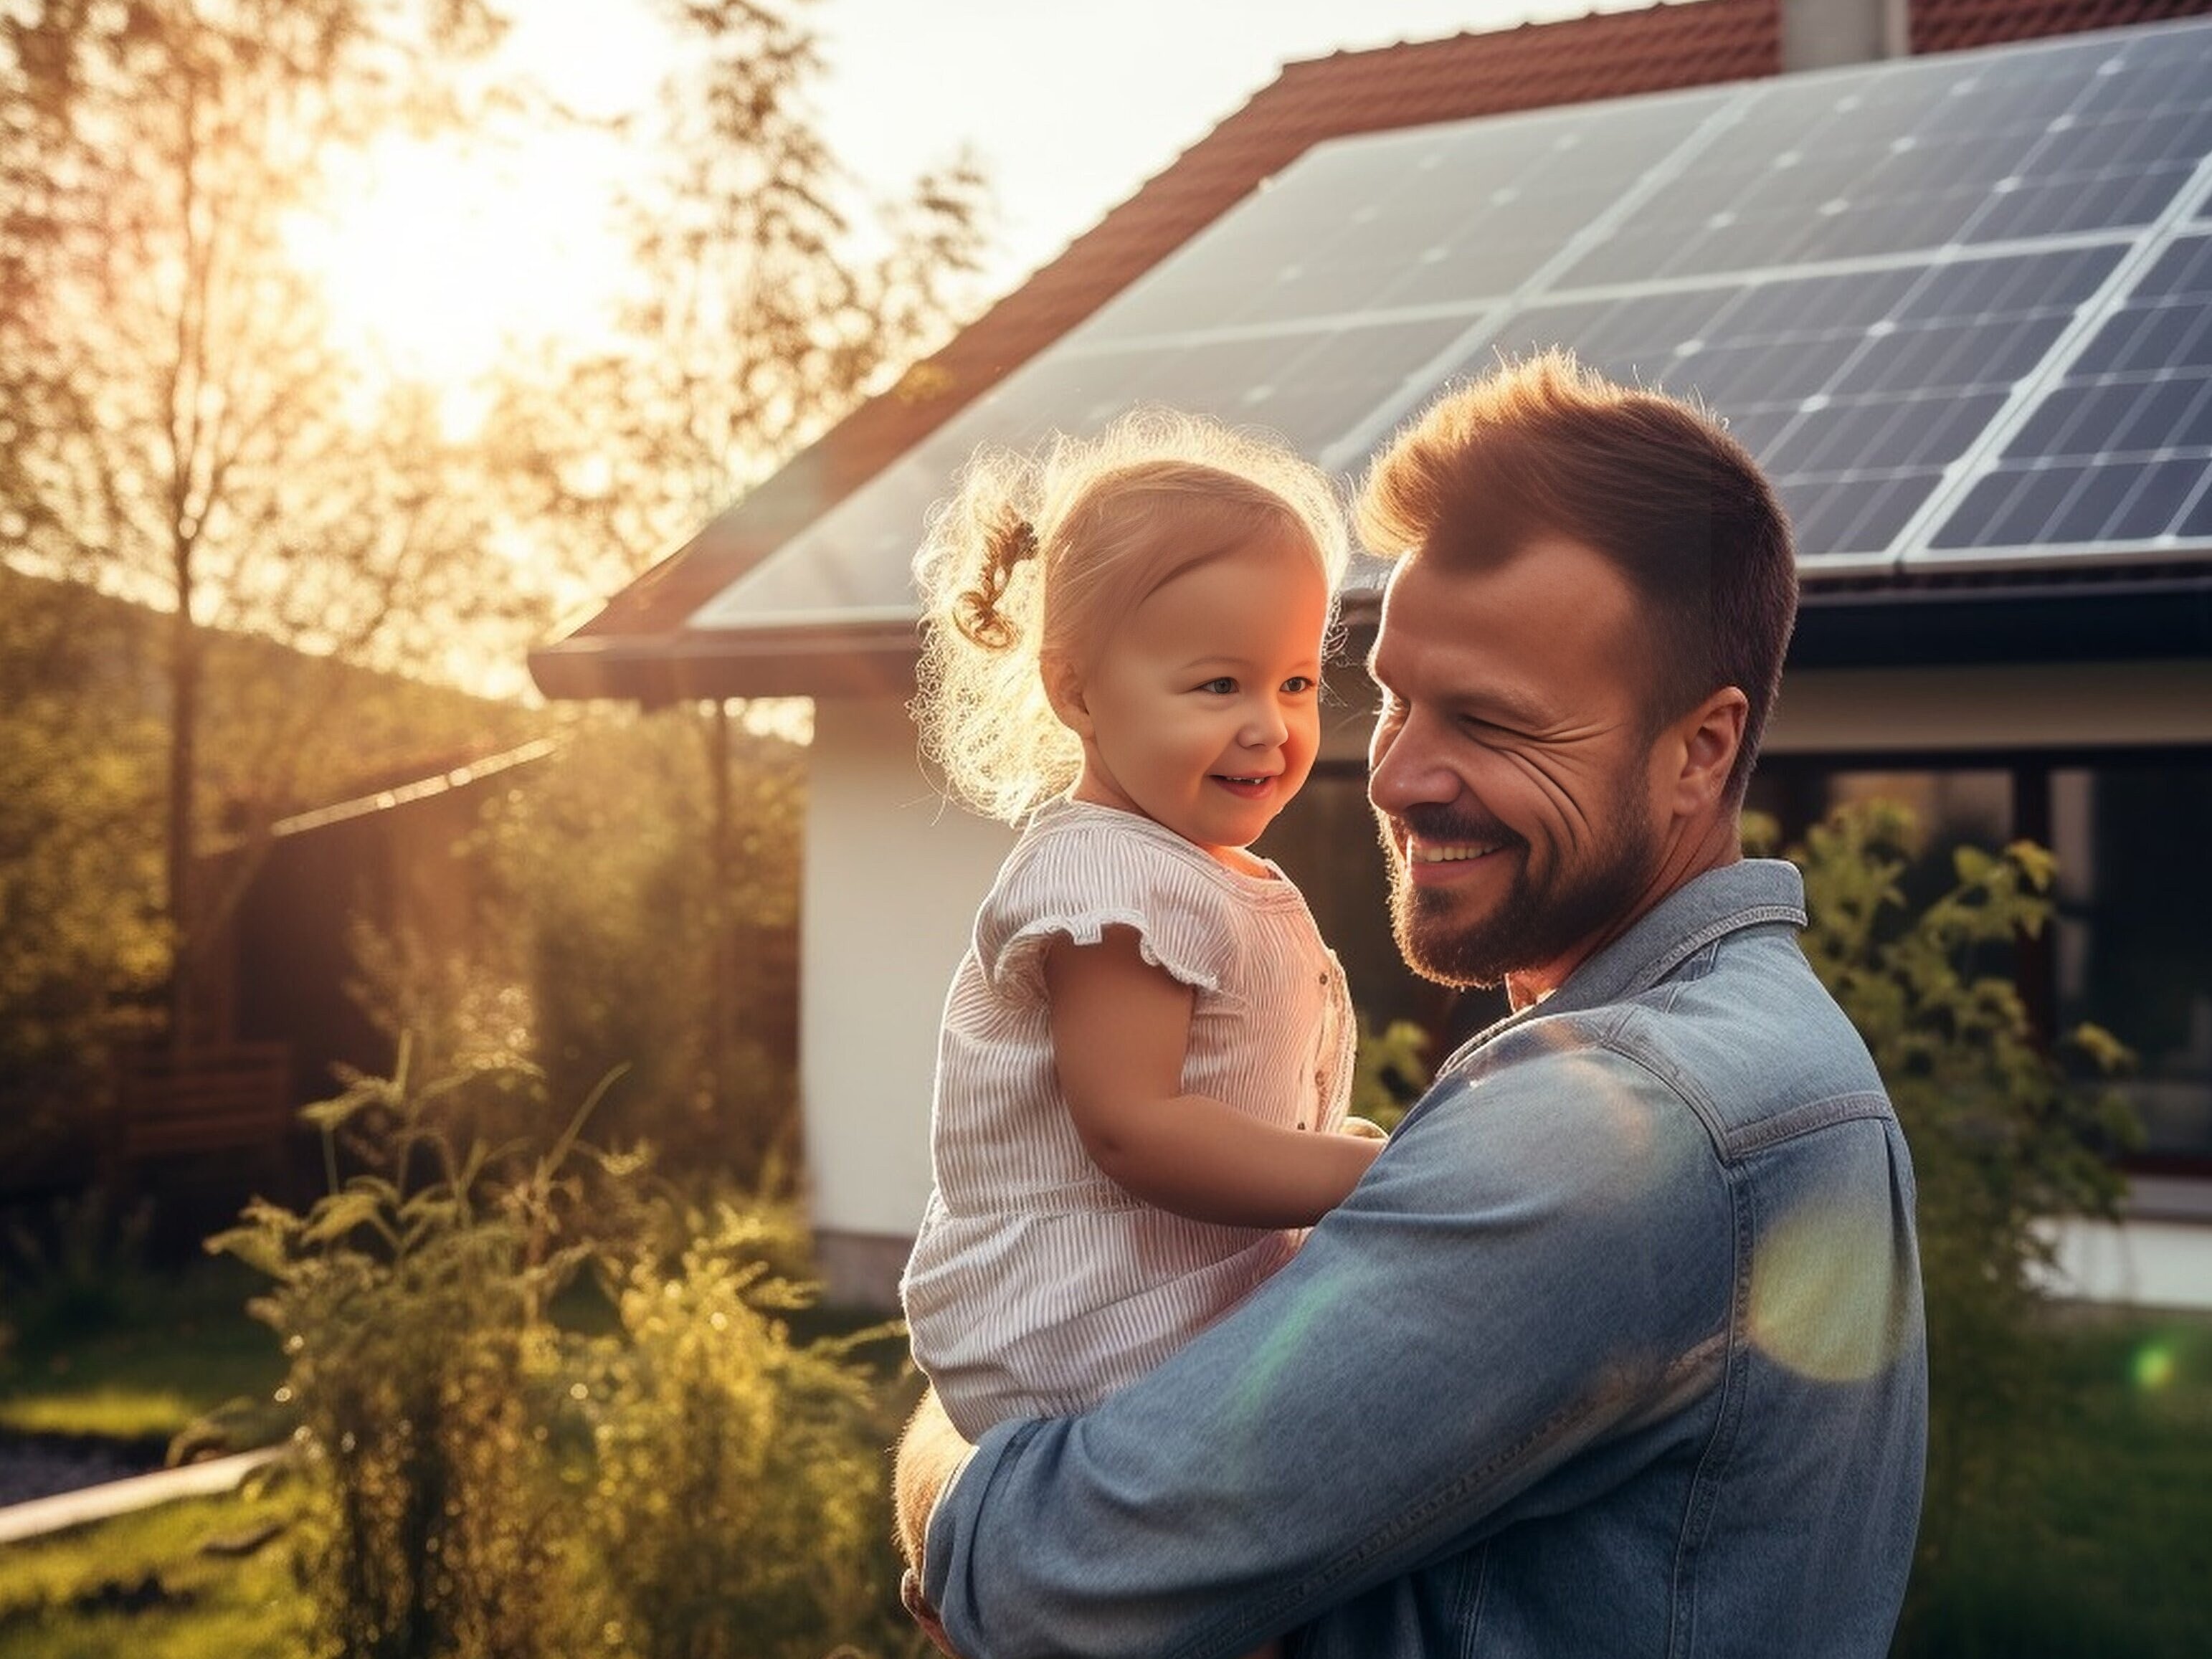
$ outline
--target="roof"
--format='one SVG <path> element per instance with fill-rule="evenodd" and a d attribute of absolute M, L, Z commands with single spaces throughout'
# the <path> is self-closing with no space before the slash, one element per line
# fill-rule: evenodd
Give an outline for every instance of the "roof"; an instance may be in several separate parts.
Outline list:
<path fill-rule="evenodd" d="M 617 696 L 644 701 L 780 691 L 831 694 L 893 688 L 910 672 L 912 624 L 874 617 L 840 625 L 697 629 L 686 625 L 700 607 L 1023 365 L 1031 361 L 1315 145 L 1338 137 L 1765 77 L 1781 70 L 1781 30 L 1777 0 L 1694 0 L 1290 63 L 1275 80 L 1048 264 L 885 392 L 866 403 L 572 634 L 531 653 L 538 685 L 552 696 Z M 2201 14 L 2212 0 L 1916 0 L 1909 42 L 1917 54 Z"/>

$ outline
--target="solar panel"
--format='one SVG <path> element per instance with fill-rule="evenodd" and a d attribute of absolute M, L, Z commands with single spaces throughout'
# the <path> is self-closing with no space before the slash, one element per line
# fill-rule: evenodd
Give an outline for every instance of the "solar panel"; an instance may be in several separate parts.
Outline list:
<path fill-rule="evenodd" d="M 2108 313 L 1932 538 L 1934 557 L 2031 546 L 2069 549 L 2082 558 L 2160 554 L 2212 536 L 2212 236 L 2194 234 L 2175 239 Z"/>
<path fill-rule="evenodd" d="M 693 625 L 738 627 L 912 610 L 907 565 L 927 514 L 975 447 L 1092 430 L 1137 404 L 1171 404 L 1276 432 L 1326 466 L 1352 474 L 1441 387 L 1504 356 L 1563 343 L 1614 376 L 1702 398 L 1761 457 L 1792 514 L 1808 576 L 2212 556 L 2212 23 L 2195 21 L 1347 138 L 1316 148 L 710 603 Z"/>

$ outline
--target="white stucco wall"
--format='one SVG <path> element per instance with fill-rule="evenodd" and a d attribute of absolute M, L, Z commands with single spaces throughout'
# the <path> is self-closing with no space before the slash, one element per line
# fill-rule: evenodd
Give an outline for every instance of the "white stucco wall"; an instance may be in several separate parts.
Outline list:
<path fill-rule="evenodd" d="M 933 790 L 916 762 L 914 728 L 899 698 L 817 702 L 811 755 L 801 912 L 800 1074 L 811 1215 L 831 1295 L 880 1304 L 927 1196 L 929 1092 L 944 997 L 980 901 L 1012 843 L 1012 831 L 945 804 Z"/>

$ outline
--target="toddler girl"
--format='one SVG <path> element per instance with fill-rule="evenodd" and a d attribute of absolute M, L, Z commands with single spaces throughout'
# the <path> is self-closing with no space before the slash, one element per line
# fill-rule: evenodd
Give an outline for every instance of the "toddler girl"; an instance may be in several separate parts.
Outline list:
<path fill-rule="evenodd" d="M 1060 440 L 1040 457 L 979 456 L 917 556 L 927 629 L 916 712 L 927 753 L 963 799 L 1022 830 L 981 910 L 945 1007 L 932 1120 L 933 1188 L 902 1288 L 915 1353 L 955 1425 L 971 1440 L 1001 1419 L 1077 1413 L 1157 1364 L 1289 1259 L 1306 1228 L 1345 1197 L 1378 1152 L 1380 1131 L 1345 1116 L 1355 1033 L 1346 987 L 1299 893 L 1279 868 L 1245 850 L 1304 783 L 1316 756 L 1321 658 L 1347 548 L 1336 497 L 1326 477 L 1291 454 L 1194 417 L 1156 413 L 1127 418 L 1097 441 Z"/>

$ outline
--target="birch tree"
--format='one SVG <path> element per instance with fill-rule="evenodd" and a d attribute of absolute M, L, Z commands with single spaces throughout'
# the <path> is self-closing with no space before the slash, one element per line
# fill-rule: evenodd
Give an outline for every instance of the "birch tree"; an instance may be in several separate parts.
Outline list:
<path fill-rule="evenodd" d="M 256 689 L 267 727 L 220 756 L 204 753 L 209 629 L 258 633 L 330 662 L 418 659 L 483 607 L 488 588 L 475 574 L 488 510 L 427 391 L 372 385 L 333 343 L 325 301 L 287 239 L 293 216 L 314 210 L 335 159 L 398 123 L 426 130 L 459 116 L 445 71 L 489 50 L 499 25 L 475 0 L 15 0 L 0 9 L 0 555 L 31 572 L 85 582 L 167 611 L 169 623 L 149 666 L 166 688 L 165 902 L 173 960 L 170 1040 L 186 1048 L 203 1034 L 195 1014 L 194 972 L 232 892 L 201 890 L 199 854 L 218 804 L 244 808 L 248 843 L 285 800 L 288 763 L 329 715 L 315 685 Z"/>

